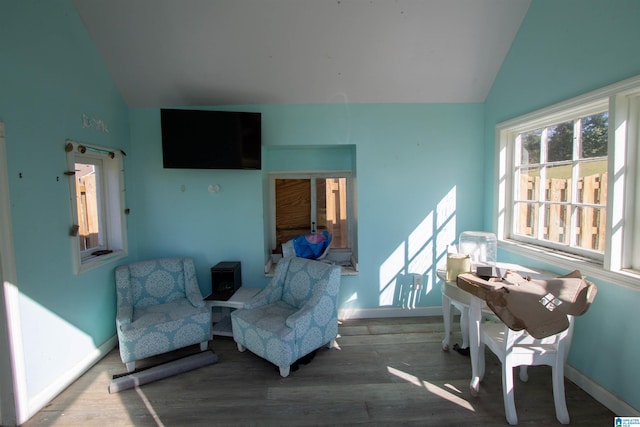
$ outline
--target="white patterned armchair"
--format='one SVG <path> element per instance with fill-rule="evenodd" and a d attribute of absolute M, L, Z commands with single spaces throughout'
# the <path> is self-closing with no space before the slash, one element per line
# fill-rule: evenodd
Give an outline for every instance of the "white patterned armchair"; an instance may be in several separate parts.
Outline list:
<path fill-rule="evenodd" d="M 135 369 L 135 361 L 141 359 L 199 343 L 202 351 L 207 349 L 211 333 L 211 313 L 204 301 L 198 285 L 193 260 L 189 258 L 166 258 L 133 263 L 116 269 L 117 314 L 116 323 L 121 358 L 129 373 Z"/>
<path fill-rule="evenodd" d="M 293 257 L 282 259 L 278 264 L 273 278 L 268 285 L 241 309 L 236 310 L 231 313 L 233 336 L 241 352 L 246 349 L 278 366 L 282 377 L 288 377 L 292 363 L 322 346 L 326 344 L 331 348 L 338 333 L 337 304 L 341 274 L 340 267 L 302 258 Z"/>

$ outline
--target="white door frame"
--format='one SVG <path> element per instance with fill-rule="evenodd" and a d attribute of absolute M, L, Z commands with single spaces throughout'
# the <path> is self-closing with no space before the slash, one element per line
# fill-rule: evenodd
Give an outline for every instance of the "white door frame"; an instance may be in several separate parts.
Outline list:
<path fill-rule="evenodd" d="M 25 379 L 22 352 L 22 338 L 19 320 L 17 275 L 13 239 L 9 193 L 6 147 L 4 125 L 0 121 L 0 285 L 0 349 L 0 425 L 15 425 L 22 424 L 25 420 L 26 411 L 21 410 L 27 403 L 24 392 Z"/>

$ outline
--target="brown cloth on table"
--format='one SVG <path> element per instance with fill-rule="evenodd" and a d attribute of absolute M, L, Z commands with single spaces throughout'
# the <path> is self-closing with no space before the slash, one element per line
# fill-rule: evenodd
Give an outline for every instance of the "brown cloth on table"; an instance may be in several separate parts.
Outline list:
<path fill-rule="evenodd" d="M 579 271 L 575 270 L 567 275 L 555 278 L 533 279 L 509 271 L 504 279 L 485 280 L 472 273 L 466 273 L 458 275 L 457 282 L 458 287 L 486 301 L 490 309 L 511 329 L 516 331 L 525 329 L 532 337 L 539 339 L 553 335 L 567 329 L 569 325 L 567 315 L 578 316 L 586 312 L 593 300 L 597 291 L 596 286 L 584 278 Z"/>

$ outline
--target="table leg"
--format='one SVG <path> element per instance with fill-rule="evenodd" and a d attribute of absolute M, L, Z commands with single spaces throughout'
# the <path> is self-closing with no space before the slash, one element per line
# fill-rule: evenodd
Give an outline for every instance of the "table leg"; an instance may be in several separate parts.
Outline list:
<path fill-rule="evenodd" d="M 442 309 L 443 313 L 444 333 L 444 338 L 442 342 L 442 348 L 445 352 L 450 350 L 451 326 L 452 322 L 451 301 L 449 297 L 443 294 L 442 297 Z"/>
<path fill-rule="evenodd" d="M 466 350 L 469 346 L 469 324 L 468 326 L 469 318 L 469 307 L 463 306 L 459 308 L 461 313 L 460 320 L 461 331 L 462 341 L 461 348 Z"/>
<path fill-rule="evenodd" d="M 481 311 L 481 300 L 478 298 L 472 295 L 469 310 L 469 320 L 468 318 L 470 348 L 469 346 L 472 368 L 472 376 L 470 384 L 470 392 L 473 396 L 477 396 L 479 392 L 480 380 L 479 354 L 480 346 L 480 333 Z"/>

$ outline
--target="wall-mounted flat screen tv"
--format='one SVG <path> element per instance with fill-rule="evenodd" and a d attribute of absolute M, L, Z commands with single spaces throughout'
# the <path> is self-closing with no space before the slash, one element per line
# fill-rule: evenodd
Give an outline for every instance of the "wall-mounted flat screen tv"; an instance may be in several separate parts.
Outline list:
<path fill-rule="evenodd" d="M 178 109 L 161 109 L 162 147 L 164 168 L 198 169 L 261 169 L 261 113 Z"/>

